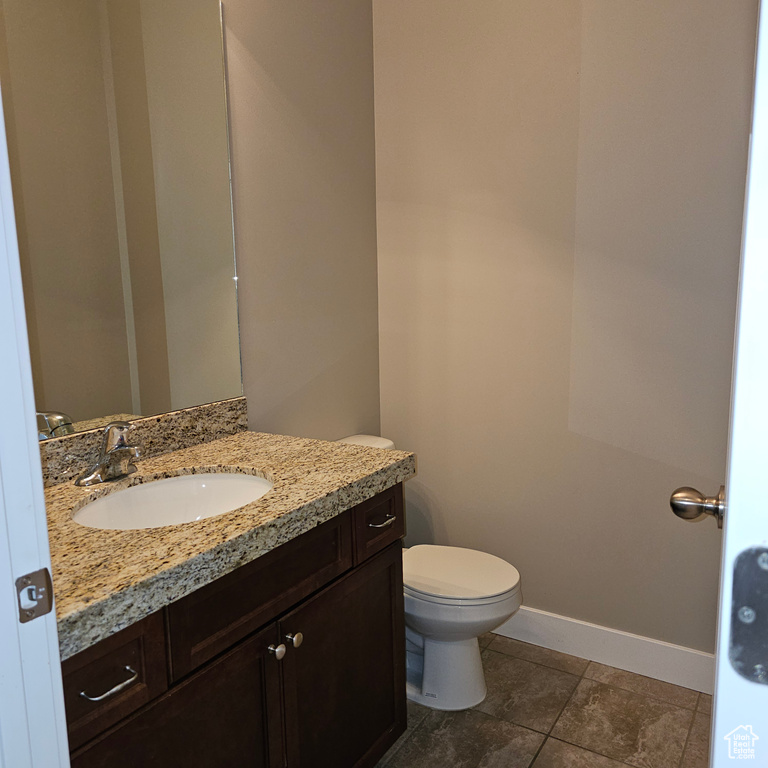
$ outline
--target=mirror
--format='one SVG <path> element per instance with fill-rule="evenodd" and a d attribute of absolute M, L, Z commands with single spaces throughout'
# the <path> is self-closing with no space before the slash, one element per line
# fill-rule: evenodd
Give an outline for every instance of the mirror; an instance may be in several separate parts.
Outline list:
<path fill-rule="evenodd" d="M 242 395 L 237 318 L 236 289 L 221 10 L 217 0 L 2 0 L 0 19 L 0 67 L 37 411 L 67 413 L 79 428 L 90 428 L 117 417 L 146 416 Z"/>

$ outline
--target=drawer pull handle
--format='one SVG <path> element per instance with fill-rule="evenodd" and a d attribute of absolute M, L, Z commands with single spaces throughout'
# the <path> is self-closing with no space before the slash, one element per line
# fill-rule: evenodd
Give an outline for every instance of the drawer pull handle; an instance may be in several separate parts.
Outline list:
<path fill-rule="evenodd" d="M 115 686 L 100 696 L 92 697 L 83 691 L 80 692 L 80 696 L 92 702 L 99 702 L 124 690 L 138 679 L 138 673 L 129 666 L 125 666 L 124 669 L 131 674 L 131 677 Z"/>
<path fill-rule="evenodd" d="M 277 646 L 271 645 L 268 648 L 269 652 L 274 654 L 277 660 L 282 660 L 286 653 L 286 646 L 282 643 Z"/>
<path fill-rule="evenodd" d="M 378 529 L 384 528 L 389 526 L 393 524 L 396 520 L 396 516 L 391 514 L 387 514 L 387 518 L 383 523 L 377 524 L 369 523 L 367 527 Z"/>
<path fill-rule="evenodd" d="M 299 648 L 303 642 L 303 634 L 300 632 L 294 633 L 296 634 L 290 633 L 286 635 L 286 639 L 291 642 L 294 648 Z"/>

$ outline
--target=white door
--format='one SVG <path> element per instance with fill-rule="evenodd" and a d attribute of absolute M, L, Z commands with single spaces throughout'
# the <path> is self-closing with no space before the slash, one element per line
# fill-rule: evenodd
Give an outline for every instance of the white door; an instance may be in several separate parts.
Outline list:
<path fill-rule="evenodd" d="M 768 3 L 762 3 L 760 16 L 751 145 L 744 227 L 732 395 L 731 426 L 721 579 L 715 698 L 711 748 L 712 768 L 723 768 L 745 761 L 764 767 L 768 762 Z"/>
<path fill-rule="evenodd" d="M 67 768 L 69 763 L 55 611 L 21 623 L 15 580 L 44 567 L 51 571 L 31 373 L 3 114 L 0 103 L 0 768 Z M 35 606 L 39 593 L 30 591 L 25 591 L 27 611 Z"/>

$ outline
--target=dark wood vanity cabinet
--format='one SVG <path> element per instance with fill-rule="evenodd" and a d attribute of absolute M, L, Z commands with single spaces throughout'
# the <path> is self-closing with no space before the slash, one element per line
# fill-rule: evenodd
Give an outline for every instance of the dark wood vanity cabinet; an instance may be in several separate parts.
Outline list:
<path fill-rule="evenodd" d="M 81 702 L 69 707 L 92 662 L 109 652 L 114 676 L 121 672 L 120 635 L 130 632 L 141 635 L 140 625 L 150 621 L 153 628 L 153 668 L 160 664 L 167 674 L 157 696 L 147 703 L 146 692 L 135 700 L 133 713 L 126 716 L 126 702 L 110 720 L 102 721 L 103 733 L 85 732 L 90 741 L 72 752 L 72 768 L 197 768 L 371 768 L 406 728 L 401 530 L 394 523 L 377 530 L 379 547 L 360 547 L 360 520 L 369 520 L 373 501 L 385 520 L 394 513 L 402 524 L 402 487 L 398 485 L 303 535 L 65 662 L 64 669 L 71 747 L 76 748 L 83 742 Z M 99 684 L 107 689 L 112 685 L 102 660 Z M 157 622 L 165 623 L 165 644 L 157 646 Z M 117 697 L 131 693 L 130 685 Z"/>

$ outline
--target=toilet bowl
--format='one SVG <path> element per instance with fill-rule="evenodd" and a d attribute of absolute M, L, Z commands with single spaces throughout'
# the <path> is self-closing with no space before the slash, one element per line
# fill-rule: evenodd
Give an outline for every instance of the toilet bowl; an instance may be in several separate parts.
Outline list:
<path fill-rule="evenodd" d="M 431 708 L 442 710 L 463 710 L 479 704 L 487 696 L 478 640 L 479 635 L 496 629 L 514 614 L 522 603 L 519 572 L 509 563 L 491 554 L 464 548 L 433 545 L 419 545 L 403 550 L 403 573 L 406 638 L 406 690 L 409 699 Z M 394 443 L 384 438 L 365 435 L 353 435 L 338 442 L 382 448 L 394 448 Z"/>

